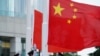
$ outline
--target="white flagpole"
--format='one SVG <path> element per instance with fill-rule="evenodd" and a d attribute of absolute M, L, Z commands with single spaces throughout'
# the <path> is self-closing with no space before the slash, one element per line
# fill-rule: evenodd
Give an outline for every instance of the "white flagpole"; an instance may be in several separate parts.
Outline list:
<path fill-rule="evenodd" d="M 43 12 L 43 18 L 42 31 L 42 56 L 49 56 L 48 51 L 48 47 L 47 43 L 48 39 L 48 25 L 49 13 L 49 0 L 43 0 L 42 3 L 43 8 L 42 6 Z"/>
<path fill-rule="evenodd" d="M 26 8 L 26 56 L 28 56 L 28 54 L 27 53 L 32 50 L 32 35 L 33 37 L 32 33 L 33 31 L 32 30 L 32 26 L 35 25 L 31 22 L 34 22 L 32 18 L 33 13 L 33 9 L 32 0 L 26 0 L 26 5 L 27 3 Z"/>

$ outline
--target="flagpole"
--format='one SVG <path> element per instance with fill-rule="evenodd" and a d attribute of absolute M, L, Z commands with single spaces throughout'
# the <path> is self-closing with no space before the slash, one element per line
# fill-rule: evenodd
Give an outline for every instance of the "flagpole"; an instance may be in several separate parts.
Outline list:
<path fill-rule="evenodd" d="M 48 51 L 48 47 L 47 43 L 48 39 L 48 22 L 49 16 L 48 18 L 49 14 L 49 0 L 43 0 L 42 3 L 43 14 L 43 18 L 42 29 L 42 56 L 49 56 Z"/>
<path fill-rule="evenodd" d="M 33 33 L 32 28 L 32 24 L 33 26 L 32 21 L 33 23 L 32 17 L 33 13 L 32 15 L 33 11 L 32 8 L 33 10 L 32 2 L 31 4 L 32 0 L 26 0 L 27 4 L 26 2 L 27 6 L 26 4 L 26 56 L 28 56 L 28 54 L 27 53 L 32 50 L 32 31 Z"/>

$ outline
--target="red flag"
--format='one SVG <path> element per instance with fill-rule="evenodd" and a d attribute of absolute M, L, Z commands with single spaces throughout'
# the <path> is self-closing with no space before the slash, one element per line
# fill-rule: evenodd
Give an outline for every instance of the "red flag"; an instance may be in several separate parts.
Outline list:
<path fill-rule="evenodd" d="M 36 10 L 34 12 L 34 20 L 35 24 L 34 22 L 34 28 L 33 39 L 33 43 L 36 44 L 36 47 L 41 50 L 41 48 L 42 40 L 41 42 L 42 36 L 42 22 L 43 14 L 40 12 Z"/>
<path fill-rule="evenodd" d="M 35 21 L 34 19 L 35 24 L 34 22 L 34 27 L 33 40 L 33 44 L 36 44 L 37 49 L 41 50 L 42 46 L 42 26 L 43 14 L 40 12 L 36 10 L 34 11 L 34 15 Z M 60 50 L 66 51 L 66 49 L 65 48 L 61 48 L 60 46 L 60 48 L 56 46 L 53 46 L 49 45 L 48 48 L 49 52 L 50 51 L 54 50 L 55 52 L 62 51 Z M 67 50 L 68 50 L 68 49 L 67 48 Z"/>
<path fill-rule="evenodd" d="M 81 49 L 95 46 L 100 46 L 100 7 L 90 5 L 86 4 L 85 4 L 74 2 L 67 0 L 50 0 L 49 13 L 49 31 L 48 35 L 49 33 L 48 39 L 49 51 L 52 52 L 63 52 L 72 51 L 70 52 L 76 51 L 83 50 Z M 50 48 L 51 45 L 51 48 L 54 47 L 55 47 L 54 49 L 51 49 Z M 56 47 L 59 48 L 60 49 L 55 49 L 57 48 Z"/>

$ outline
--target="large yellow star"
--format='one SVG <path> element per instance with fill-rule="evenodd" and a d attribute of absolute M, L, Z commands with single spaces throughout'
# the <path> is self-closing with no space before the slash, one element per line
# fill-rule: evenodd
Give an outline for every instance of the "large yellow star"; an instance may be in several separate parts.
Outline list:
<path fill-rule="evenodd" d="M 54 10 L 55 10 L 54 15 L 58 14 L 59 15 L 61 16 L 62 15 L 61 12 L 65 9 L 61 7 L 59 2 L 57 5 L 58 6 L 53 6 Z"/>

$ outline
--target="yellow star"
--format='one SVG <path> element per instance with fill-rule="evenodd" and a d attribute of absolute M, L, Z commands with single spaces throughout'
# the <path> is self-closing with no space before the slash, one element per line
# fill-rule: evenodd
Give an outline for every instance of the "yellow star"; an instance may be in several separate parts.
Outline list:
<path fill-rule="evenodd" d="M 61 7 L 59 2 L 57 5 L 58 6 L 53 6 L 54 10 L 55 10 L 54 15 L 58 14 L 59 15 L 61 16 L 62 15 L 61 12 L 65 9 Z"/>
<path fill-rule="evenodd" d="M 78 17 L 75 15 L 72 16 L 74 20 L 75 19 Z"/>
<path fill-rule="evenodd" d="M 74 3 L 70 3 L 70 6 L 73 7 L 74 5 Z"/>
<path fill-rule="evenodd" d="M 79 10 L 76 8 L 74 8 L 73 11 L 76 12 Z"/>
<path fill-rule="evenodd" d="M 70 24 L 71 24 L 71 20 L 67 20 L 67 23 Z"/>

